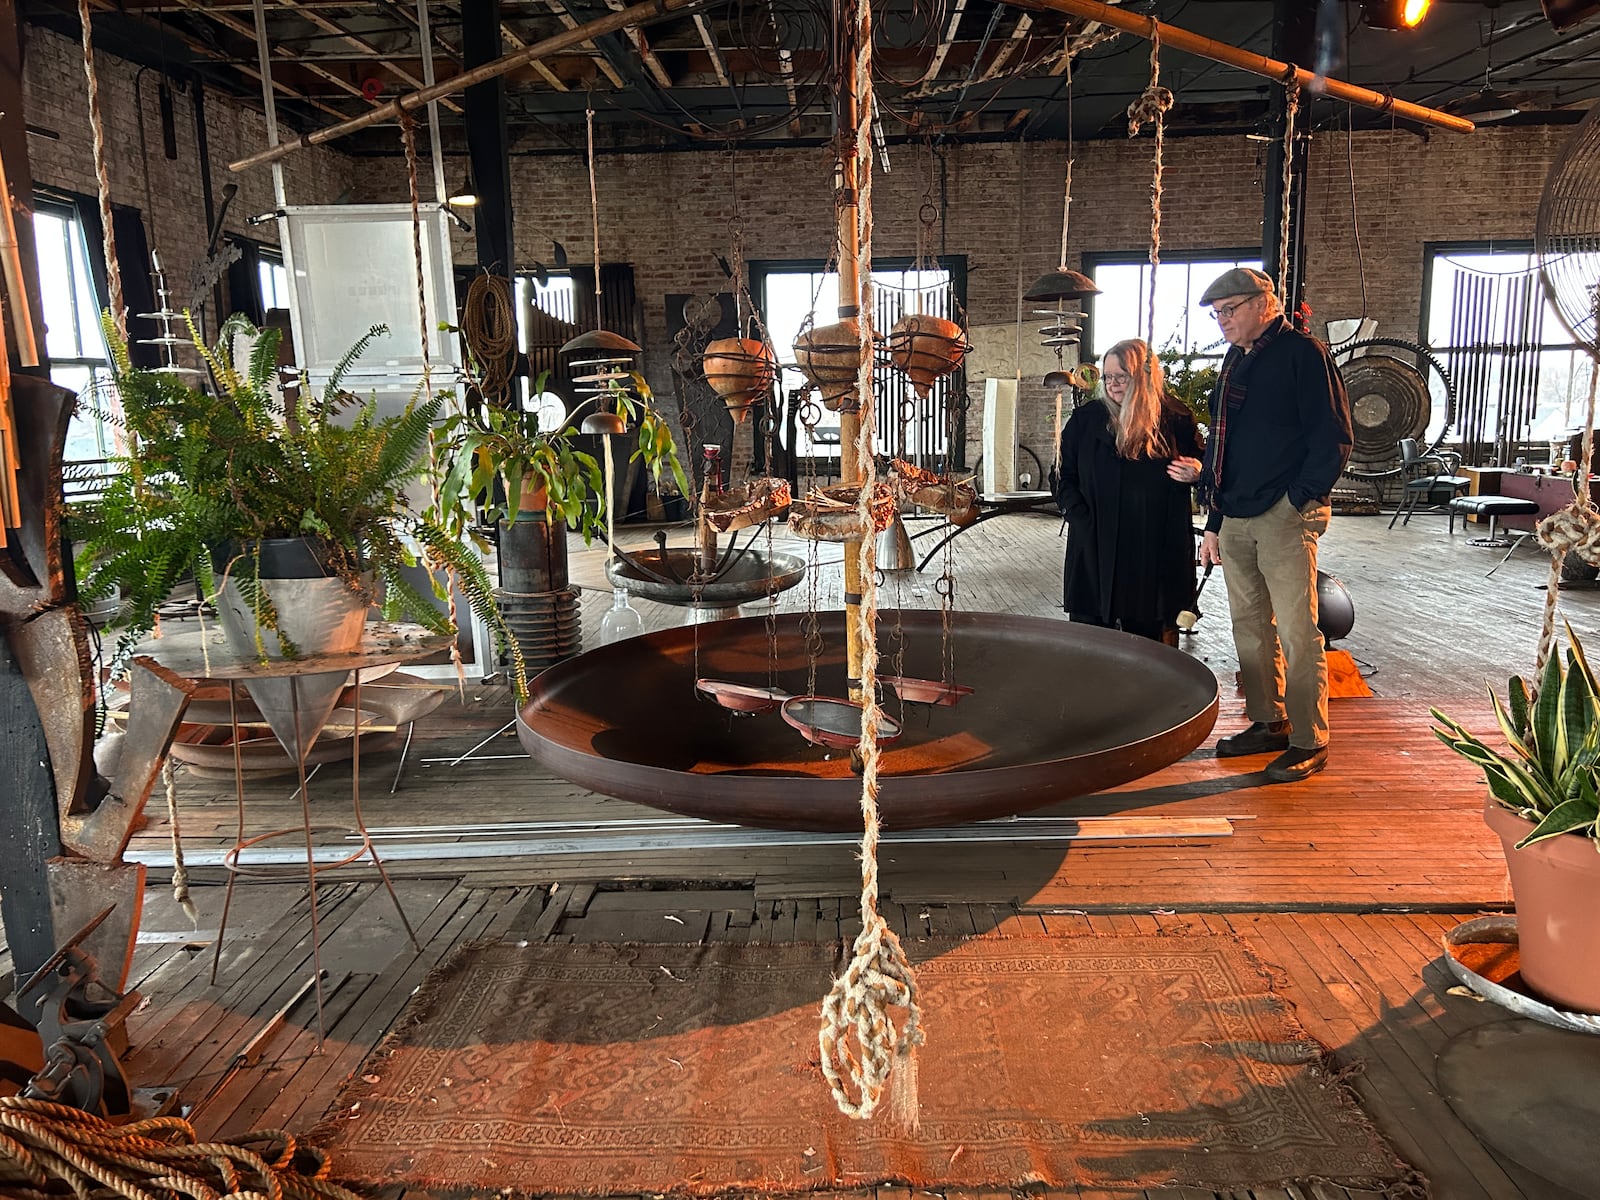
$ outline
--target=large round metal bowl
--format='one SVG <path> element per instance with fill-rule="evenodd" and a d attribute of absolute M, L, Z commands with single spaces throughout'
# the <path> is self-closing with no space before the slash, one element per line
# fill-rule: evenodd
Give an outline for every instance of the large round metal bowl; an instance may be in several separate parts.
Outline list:
<path fill-rule="evenodd" d="M 666 604 L 710 610 L 727 610 L 794 587 L 804 576 L 806 561 L 791 554 L 750 549 L 736 555 L 719 577 L 699 585 L 686 582 L 698 565 L 698 551 L 693 548 L 673 548 L 665 550 L 636 550 L 607 563 L 607 576 L 615 586 L 626 587 L 632 595 Z"/>
<path fill-rule="evenodd" d="M 884 709 L 905 726 L 900 740 L 881 748 L 879 807 L 885 828 L 945 826 L 1018 813 L 1143 777 L 1181 758 L 1201 743 L 1213 727 L 1218 707 L 1217 679 L 1201 661 L 1152 641 L 1057 619 L 957 612 L 951 634 L 955 682 L 976 689 L 958 707 L 903 704 L 890 695 Z M 516 726 L 528 754 L 558 775 L 599 792 L 689 816 L 762 827 L 841 832 L 859 827 L 860 782 L 851 769 L 851 754 L 814 748 L 776 714 L 733 715 L 696 690 L 697 677 L 777 686 L 795 696 L 812 690 L 798 613 L 778 619 L 775 642 L 761 617 L 665 630 L 596 649 L 539 674 Z M 944 653 L 939 612 L 879 613 L 882 672 L 938 680 Z M 843 614 L 819 616 L 825 647 L 816 664 L 816 694 L 846 696 Z"/>

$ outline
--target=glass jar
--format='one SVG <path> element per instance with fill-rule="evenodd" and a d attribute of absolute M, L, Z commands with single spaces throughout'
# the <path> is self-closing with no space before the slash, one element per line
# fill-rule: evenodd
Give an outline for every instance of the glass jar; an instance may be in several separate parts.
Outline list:
<path fill-rule="evenodd" d="M 618 587 L 613 590 L 612 607 L 603 615 L 599 630 L 599 645 L 607 645 L 630 638 L 640 636 L 643 632 L 642 617 L 630 604 L 630 594 L 626 588 Z"/>

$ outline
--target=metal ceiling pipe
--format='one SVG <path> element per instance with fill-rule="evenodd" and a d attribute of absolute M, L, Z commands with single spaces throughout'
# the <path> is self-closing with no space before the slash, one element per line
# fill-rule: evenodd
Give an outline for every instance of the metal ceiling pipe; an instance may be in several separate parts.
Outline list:
<path fill-rule="evenodd" d="M 296 137 L 230 163 L 229 171 L 240 172 L 256 166 L 274 162 L 300 150 L 323 144 L 374 125 L 398 120 L 402 114 L 552 55 L 572 49 L 596 38 L 628 27 L 649 25 L 677 12 L 703 7 L 706 0 L 645 0 L 577 26 L 437 84 L 403 95 L 356 117 Z"/>
<path fill-rule="evenodd" d="M 1297 66 L 1261 55 L 1095 0 L 1006 0 L 1017 7 L 1061 13 L 1090 20 L 1148 40 L 1158 35 L 1163 47 L 1176 49 L 1285 84 L 1292 78 L 1302 88 L 1414 122 L 1460 132 L 1473 132 L 1477 126 L 1470 120 L 1313 72 Z"/>

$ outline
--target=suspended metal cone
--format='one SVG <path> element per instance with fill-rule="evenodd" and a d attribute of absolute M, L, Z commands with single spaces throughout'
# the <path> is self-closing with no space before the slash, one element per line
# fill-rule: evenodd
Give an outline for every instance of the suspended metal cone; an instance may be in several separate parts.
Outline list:
<path fill-rule="evenodd" d="M 368 601 L 339 578 L 262 580 L 277 613 L 279 628 L 295 646 L 300 660 L 309 662 L 319 655 L 350 652 L 360 645 Z M 348 670 L 245 680 L 246 690 L 287 752 L 298 761 L 316 741 L 332 713 L 348 677 Z M 268 660 L 284 659 L 277 632 L 262 629 L 258 648 L 255 614 L 232 581 L 227 582 L 218 600 L 218 614 L 232 649 L 241 656 L 259 658 L 263 647 Z"/>
<path fill-rule="evenodd" d="M 897 512 L 891 524 L 877 535 L 875 555 L 878 568 L 886 573 L 913 570 L 916 564 L 913 550 L 901 516 Z"/>

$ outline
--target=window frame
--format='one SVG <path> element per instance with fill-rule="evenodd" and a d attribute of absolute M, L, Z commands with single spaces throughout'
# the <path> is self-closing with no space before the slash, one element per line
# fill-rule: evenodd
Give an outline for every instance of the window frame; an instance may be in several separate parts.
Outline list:
<path fill-rule="evenodd" d="M 1260 246 L 1241 246 L 1170 251 L 1162 250 L 1160 266 L 1184 266 L 1191 269 L 1195 264 L 1215 263 L 1221 272 L 1242 262 L 1262 262 Z M 1148 247 L 1136 250 L 1085 251 L 1081 255 L 1080 270 L 1099 285 L 1099 268 L 1109 266 L 1150 266 Z M 1080 343 L 1080 356 L 1083 361 L 1099 361 L 1105 352 L 1096 345 L 1096 296 L 1091 296 L 1083 304 L 1084 318 Z M 1196 352 L 1192 357 L 1196 360 L 1221 360 L 1226 348 L 1214 354 Z M 1158 354 L 1164 348 L 1152 347 Z M 1145 336 L 1142 328 L 1138 336 Z"/>

